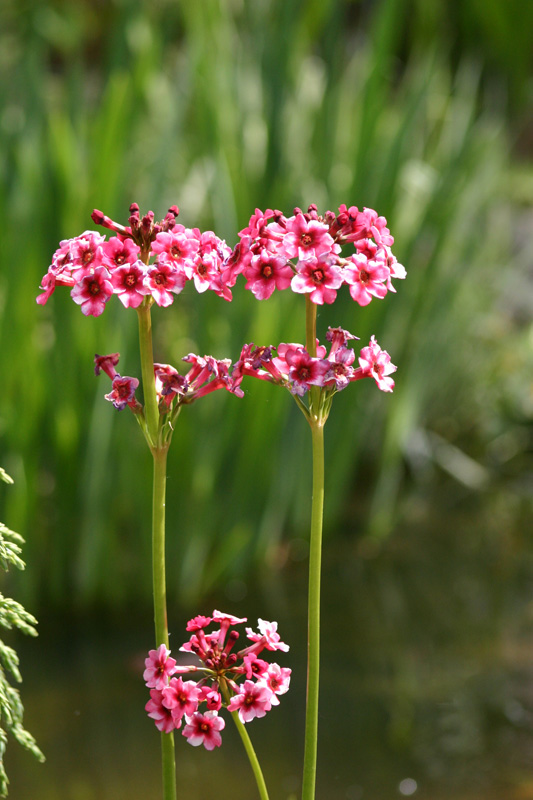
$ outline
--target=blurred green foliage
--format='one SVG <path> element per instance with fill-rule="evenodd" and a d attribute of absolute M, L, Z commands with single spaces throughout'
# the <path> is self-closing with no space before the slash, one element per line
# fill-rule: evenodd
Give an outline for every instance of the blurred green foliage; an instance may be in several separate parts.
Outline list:
<path fill-rule="evenodd" d="M 327 429 L 327 525 L 329 532 L 385 539 L 398 518 L 418 511 L 427 483 L 451 474 L 458 489 L 446 502 L 474 495 L 489 502 L 491 523 L 520 519 L 531 507 L 531 491 L 522 477 L 531 473 L 533 399 L 530 386 L 533 338 L 527 269 L 533 183 L 525 109 L 530 91 L 532 4 L 494 0 L 447 3 L 398 0 L 363 3 L 334 0 L 204 1 L 200 3 L 70 2 L 4 2 L 0 30 L 0 212 L 4 225 L 0 278 L 0 456 L 17 484 L 6 515 L 27 540 L 26 598 L 32 604 L 117 606 L 150 596 L 149 527 L 150 460 L 134 421 L 105 403 L 106 382 L 93 376 L 93 353 L 120 351 L 124 372 L 139 375 L 136 315 L 111 302 L 99 319 L 84 319 L 63 289 L 42 309 L 33 300 L 58 242 L 90 228 L 93 207 L 122 222 L 132 201 L 160 216 L 176 202 L 184 225 L 212 228 L 232 246 L 255 207 L 335 209 L 341 202 L 373 207 L 386 216 L 396 240 L 395 253 L 408 270 L 408 280 L 384 300 L 361 310 L 345 297 L 319 313 L 319 335 L 331 324 L 346 327 L 366 341 L 373 332 L 399 368 L 394 396 L 382 396 L 373 386 L 357 385 L 338 396 Z M 244 399 L 213 395 L 181 414 L 169 461 L 168 538 L 170 594 L 191 601 L 223 579 L 238 589 L 254 563 L 281 564 L 304 553 L 310 482 L 306 426 L 287 393 L 251 382 Z M 244 342 L 302 341 L 305 333 L 302 299 L 285 293 L 260 304 L 239 284 L 230 305 L 187 288 L 170 309 L 154 309 L 156 359 L 176 364 L 189 351 L 236 359 Z"/>

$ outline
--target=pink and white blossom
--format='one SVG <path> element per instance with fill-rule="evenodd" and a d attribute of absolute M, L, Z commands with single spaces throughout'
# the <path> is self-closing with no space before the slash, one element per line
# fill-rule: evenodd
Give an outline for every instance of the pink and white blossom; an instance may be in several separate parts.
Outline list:
<path fill-rule="evenodd" d="M 163 733 L 170 733 L 181 724 L 181 722 L 176 725 L 170 710 L 163 706 L 162 701 L 162 691 L 152 687 L 150 691 L 150 699 L 145 706 L 148 716 L 154 719 L 156 727 Z"/>
<path fill-rule="evenodd" d="M 361 350 L 359 358 L 359 363 L 364 377 L 373 377 L 379 388 L 383 391 L 392 392 L 394 387 L 394 380 L 388 376 L 396 371 L 397 367 L 391 363 L 391 357 L 387 352 L 382 350 L 372 335 L 369 345 Z"/>
<path fill-rule="evenodd" d="M 76 304 L 80 304 L 83 315 L 99 316 L 103 313 L 105 305 L 113 293 L 113 286 L 109 278 L 109 273 L 105 267 L 99 266 L 93 272 L 86 275 L 74 285 L 71 291 L 71 296 Z"/>
<path fill-rule="evenodd" d="M 163 643 L 156 649 L 150 650 L 148 656 L 145 660 L 145 670 L 143 674 L 143 678 L 147 687 L 161 690 L 168 685 L 170 677 L 174 674 L 176 665 L 176 660 L 170 657 L 170 651 Z"/>
<path fill-rule="evenodd" d="M 187 723 L 184 727 L 182 732 L 192 746 L 198 746 L 203 745 L 207 750 L 211 751 L 216 747 L 220 747 L 222 742 L 220 731 L 224 729 L 225 725 L 225 720 L 215 711 L 208 711 L 203 714 L 196 712 L 190 717 L 186 718 Z"/>
<path fill-rule="evenodd" d="M 239 691 L 232 697 L 228 706 L 228 712 L 238 711 L 239 717 L 244 724 L 256 717 L 261 718 L 271 709 L 272 703 L 272 692 L 266 685 L 259 682 L 254 682 L 246 679 L 243 684 L 239 687 Z"/>

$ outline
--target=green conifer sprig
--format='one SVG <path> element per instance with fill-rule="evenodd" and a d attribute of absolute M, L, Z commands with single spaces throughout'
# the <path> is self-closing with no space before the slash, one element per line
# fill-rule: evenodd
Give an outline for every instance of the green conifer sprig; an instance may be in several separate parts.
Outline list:
<path fill-rule="evenodd" d="M 24 710 L 18 690 L 9 684 L 8 673 L 17 683 L 22 681 L 19 669 L 19 660 L 16 651 L 0 640 L 0 797 L 7 797 L 9 781 L 4 767 L 3 760 L 9 734 L 40 761 L 44 761 L 44 756 L 36 743 L 34 737 L 23 727 L 23 716 Z M 21 604 L 10 598 L 6 598 L 0 592 L 0 626 L 8 630 L 15 628 L 31 636 L 37 636 L 36 626 L 37 621 Z M 20 555 L 23 538 L 0 522 L 0 564 L 7 572 L 11 565 L 22 570 L 26 566 Z M 0 467 L 0 480 L 12 484 L 14 480 Z"/>

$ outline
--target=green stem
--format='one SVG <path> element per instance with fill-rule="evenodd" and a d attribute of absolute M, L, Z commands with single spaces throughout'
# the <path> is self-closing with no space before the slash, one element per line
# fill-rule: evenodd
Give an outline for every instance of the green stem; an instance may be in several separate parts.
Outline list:
<path fill-rule="evenodd" d="M 307 693 L 302 800 L 314 800 L 315 794 L 317 756 L 319 688 L 320 646 L 320 594 L 322 535 L 324 490 L 324 433 L 323 424 L 311 418 L 313 473 L 313 485 L 310 542 L 308 608 L 308 660 Z"/>
<path fill-rule="evenodd" d="M 154 613 L 156 647 L 164 643 L 168 649 L 169 642 L 166 605 L 165 543 L 165 516 L 166 474 L 168 446 L 152 449 L 154 464 L 153 482 L 152 525 L 152 557 L 153 579 Z M 174 740 L 173 733 L 161 733 L 162 757 L 163 793 L 164 800 L 176 800 L 176 778 Z"/>
<path fill-rule="evenodd" d="M 144 409 L 150 448 L 157 447 L 159 427 L 159 414 L 155 384 L 150 306 L 146 298 L 137 309 L 139 324 L 139 335 L 141 366 L 143 389 Z"/>
<path fill-rule="evenodd" d="M 316 325 L 317 307 L 309 298 L 309 294 L 306 294 L 306 349 L 311 357 L 316 357 L 317 353 L 316 338 Z"/>
<path fill-rule="evenodd" d="M 163 643 L 168 649 L 169 643 L 166 603 L 165 539 L 165 514 L 167 457 L 169 443 L 161 443 L 160 419 L 155 384 L 150 304 L 147 298 L 138 308 L 140 354 L 143 388 L 144 410 L 146 423 L 143 429 L 153 456 L 152 530 L 152 559 L 154 615 L 156 648 Z M 173 733 L 161 733 L 163 796 L 164 800 L 177 800 L 174 738 Z"/>
<path fill-rule="evenodd" d="M 232 711 L 231 715 L 239 733 L 249 760 L 254 775 L 261 800 L 269 800 L 269 798 L 263 774 L 256 754 L 245 726 L 242 722 L 237 711 Z M 225 702 L 229 704 L 229 695 L 227 685 L 221 681 L 220 685 Z"/>

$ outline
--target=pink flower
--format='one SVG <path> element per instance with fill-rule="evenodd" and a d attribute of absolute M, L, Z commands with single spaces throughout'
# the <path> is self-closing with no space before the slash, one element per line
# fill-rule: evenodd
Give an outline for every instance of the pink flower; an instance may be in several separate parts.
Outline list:
<path fill-rule="evenodd" d="M 316 304 L 333 303 L 336 297 L 336 290 L 343 284 L 343 274 L 340 268 L 326 255 L 318 258 L 310 257 L 299 261 L 296 267 L 297 271 L 292 280 L 291 287 L 294 292 L 301 293 L 310 293 L 310 300 Z"/>
<path fill-rule="evenodd" d="M 268 687 L 258 682 L 256 683 L 246 679 L 243 684 L 239 687 L 239 692 L 232 697 L 228 706 L 228 710 L 232 712 L 237 710 L 240 718 L 243 723 L 247 723 L 256 717 L 264 717 L 267 711 L 271 710 L 272 700 L 272 693 Z"/>
<path fill-rule="evenodd" d="M 115 368 L 118 364 L 119 360 L 119 353 L 113 353 L 113 354 L 99 356 L 101 355 L 96 354 L 94 359 L 95 365 L 95 375 L 99 375 L 101 371 L 105 372 L 112 381 L 117 373 Z"/>
<path fill-rule="evenodd" d="M 285 354 L 285 360 L 289 367 L 289 379 L 291 383 L 290 389 L 292 393 L 300 396 L 304 395 L 311 385 L 323 386 L 325 377 L 330 368 L 329 362 L 323 359 L 311 357 L 303 347 L 296 349 L 288 349 Z"/>
<path fill-rule="evenodd" d="M 197 710 L 201 693 L 194 681 L 183 681 L 181 677 L 176 678 L 171 678 L 170 683 L 162 688 L 162 703 L 164 707 L 170 709 L 175 723 L 180 722 L 181 718 L 185 715 L 189 717 Z"/>
<path fill-rule="evenodd" d="M 199 615 L 188 621 L 186 628 L 189 632 L 201 630 L 208 626 L 211 622 L 213 618 Z"/>
<path fill-rule="evenodd" d="M 136 402 L 134 398 L 135 391 L 139 384 L 139 380 L 135 378 L 116 374 L 112 383 L 112 391 L 105 395 L 105 399 L 113 403 L 116 409 L 120 410 L 124 409 L 126 405 L 131 405 L 135 408 Z"/>
<path fill-rule="evenodd" d="M 148 656 L 145 660 L 145 670 L 143 674 L 143 679 L 145 680 L 147 687 L 161 690 L 167 685 L 171 675 L 175 673 L 176 660 L 170 657 L 170 650 L 162 643 L 157 650 L 150 650 Z"/>
<path fill-rule="evenodd" d="M 258 300 L 268 299 L 275 289 L 282 290 L 289 287 L 294 274 L 292 267 L 288 264 L 286 258 L 277 256 L 264 248 L 259 255 L 253 255 L 250 266 L 244 269 L 243 273 L 247 281 L 245 288 L 250 289 Z"/>
<path fill-rule="evenodd" d="M 355 360 L 355 353 L 352 349 L 342 346 L 337 349 L 332 351 L 328 357 L 330 364 L 330 370 L 326 378 L 325 384 L 328 385 L 334 382 L 336 390 L 339 391 L 347 387 L 354 375 L 354 370 L 352 365 Z"/>
<path fill-rule="evenodd" d="M 383 298 L 387 292 L 387 287 L 384 282 L 390 278 L 390 272 L 388 268 L 383 262 L 375 260 L 368 260 L 364 255 L 354 254 L 344 268 L 343 273 L 345 282 L 350 285 L 350 296 L 361 306 L 366 306 L 371 302 L 372 297 Z"/>
<path fill-rule="evenodd" d="M 117 294 L 124 307 L 137 308 L 143 300 L 145 295 L 149 294 L 149 290 L 144 285 L 144 280 L 146 272 L 146 267 L 140 260 L 135 263 L 122 266 L 114 270 L 111 276 L 111 282 L 114 288 L 114 293 Z"/>
<path fill-rule="evenodd" d="M 289 689 L 291 670 L 290 668 L 281 668 L 276 662 L 268 665 L 267 673 L 261 676 L 260 680 L 268 687 L 273 694 L 271 701 L 272 705 L 279 705 L 279 701 L 276 695 L 284 695 Z"/>
<path fill-rule="evenodd" d="M 156 727 L 162 732 L 169 733 L 181 724 L 176 726 L 170 710 L 166 708 L 162 705 L 162 691 L 152 688 L 150 694 L 151 699 L 146 703 L 145 708 L 149 716 L 155 720 Z"/>
<path fill-rule="evenodd" d="M 138 259 L 138 255 L 141 249 L 129 238 L 123 239 L 119 237 L 113 237 L 102 244 L 102 264 L 107 267 L 110 272 L 127 264 L 134 264 Z"/>
<path fill-rule="evenodd" d="M 82 278 L 102 265 L 103 259 L 103 253 L 102 246 L 105 241 L 105 236 L 96 232 L 86 230 L 83 234 L 71 240 L 70 249 L 70 268 L 73 272 L 74 278 L 78 281 Z"/>
<path fill-rule="evenodd" d="M 233 615 L 222 612 L 215 609 L 212 616 L 213 621 L 229 623 L 227 624 L 231 625 L 240 624 L 246 622 L 248 618 L 239 618 Z"/>
<path fill-rule="evenodd" d="M 277 622 L 269 622 L 258 618 L 258 626 L 260 633 L 256 633 L 250 628 L 246 628 L 247 637 L 252 641 L 262 644 L 268 651 L 281 650 L 285 652 L 289 651 L 289 646 L 281 641 L 277 629 Z"/>
<path fill-rule="evenodd" d="M 363 374 L 362 377 L 374 377 L 378 386 L 383 391 L 392 392 L 395 385 L 393 379 L 387 376 L 396 371 L 397 367 L 391 363 L 390 355 L 381 349 L 377 343 L 374 336 L 372 336 L 368 347 L 362 348 L 359 358 L 359 363 Z"/>
<path fill-rule="evenodd" d="M 86 275 L 74 285 L 71 291 L 71 295 L 74 301 L 81 306 L 82 314 L 87 315 L 98 316 L 102 314 L 106 303 L 113 293 L 113 287 L 109 279 L 109 273 L 105 267 L 100 266 L 95 269 L 94 272 Z"/>
<path fill-rule="evenodd" d="M 387 287 L 389 291 L 397 292 L 391 283 L 391 279 L 405 279 L 407 274 L 404 266 L 400 264 L 392 253 L 390 247 L 384 246 L 382 251 L 385 255 L 385 262 L 390 272 L 390 276 L 387 282 Z"/>
<path fill-rule="evenodd" d="M 286 221 L 286 231 L 280 251 L 284 255 L 289 258 L 299 258 L 304 259 L 308 256 L 318 256 L 335 251 L 335 244 L 333 239 L 330 235 L 328 225 L 317 220 L 307 220 L 301 212 Z"/>
<path fill-rule="evenodd" d="M 212 750 L 216 747 L 220 747 L 222 740 L 219 732 L 225 727 L 225 722 L 223 718 L 219 716 L 216 711 L 207 711 L 204 715 L 197 712 L 187 719 L 187 723 L 183 729 L 183 734 L 191 745 L 196 746 L 203 744 L 207 750 Z"/>
<path fill-rule="evenodd" d="M 145 285 L 148 291 L 152 296 L 157 304 L 162 307 L 166 307 L 173 303 L 174 298 L 172 294 L 179 294 L 182 290 L 186 281 L 186 276 L 176 267 L 169 262 L 160 262 L 148 268 L 147 275 L 145 279 Z"/>
<path fill-rule="evenodd" d="M 203 686 L 200 690 L 200 700 L 205 702 L 209 710 L 219 711 L 222 706 L 222 698 L 219 692 L 215 688 L 207 686 Z"/>
<path fill-rule="evenodd" d="M 260 677 L 265 674 L 269 666 L 268 662 L 258 658 L 255 652 L 251 652 L 243 658 L 243 666 L 247 678 L 251 680 L 254 677 Z"/>
<path fill-rule="evenodd" d="M 170 260 L 171 262 L 183 264 L 188 259 L 192 259 L 199 249 L 199 241 L 189 232 L 182 226 L 177 225 L 171 232 L 161 232 L 157 234 L 151 248 L 154 254 L 164 255 L 164 259 L 158 260 Z"/>

